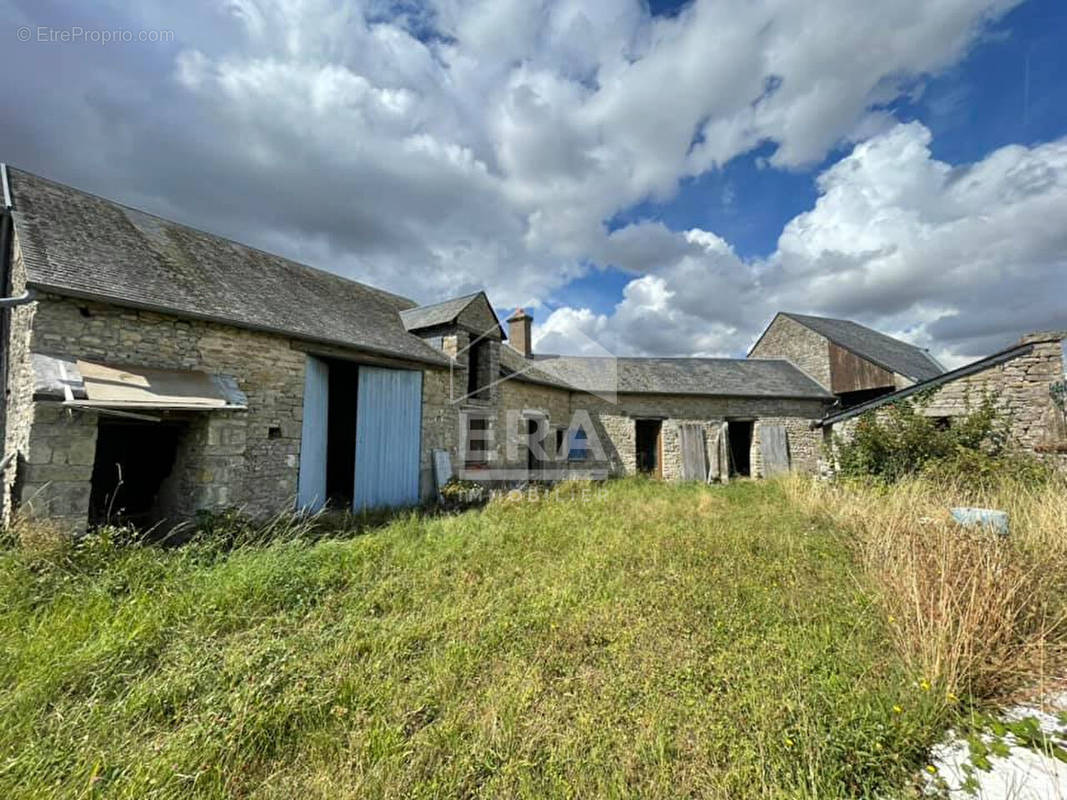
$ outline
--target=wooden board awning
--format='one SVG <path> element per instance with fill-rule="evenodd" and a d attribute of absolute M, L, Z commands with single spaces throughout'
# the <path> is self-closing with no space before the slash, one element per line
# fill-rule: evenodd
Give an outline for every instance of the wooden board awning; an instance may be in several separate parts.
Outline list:
<path fill-rule="evenodd" d="M 126 410 L 231 410 L 247 408 L 247 399 L 232 376 L 207 373 L 193 370 L 162 369 L 132 365 L 112 365 L 72 358 L 33 354 L 35 381 L 35 399 L 57 399 L 68 405 L 79 407 Z"/>

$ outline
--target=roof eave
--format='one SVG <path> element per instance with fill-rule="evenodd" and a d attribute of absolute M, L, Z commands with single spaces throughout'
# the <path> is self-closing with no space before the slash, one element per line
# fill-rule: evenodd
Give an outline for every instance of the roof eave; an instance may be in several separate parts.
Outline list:
<path fill-rule="evenodd" d="M 831 426 L 926 390 L 937 388 L 951 382 L 986 370 L 1031 352 L 1036 342 L 1029 342 L 1021 344 L 1017 344 L 979 360 L 897 391 L 866 402 L 844 411 L 828 416 L 813 424 L 812 428 Z"/>
<path fill-rule="evenodd" d="M 436 357 L 431 354 L 417 355 L 371 345 L 358 345 L 342 340 L 315 337 L 271 326 L 261 325 L 195 312 L 159 304 L 143 303 L 101 293 L 83 292 L 28 278 L 26 285 L 40 291 L 59 296 L 100 302 L 110 305 L 167 314 L 186 319 L 191 319 L 282 336 L 288 338 L 328 345 L 409 362 L 446 368 L 450 364 L 444 356 Z M 421 340 L 413 336 L 421 345 Z"/>

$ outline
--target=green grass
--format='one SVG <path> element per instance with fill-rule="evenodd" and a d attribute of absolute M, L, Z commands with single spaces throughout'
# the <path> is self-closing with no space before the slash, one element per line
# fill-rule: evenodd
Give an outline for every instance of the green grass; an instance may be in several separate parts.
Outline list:
<path fill-rule="evenodd" d="M 846 538 L 791 507 L 776 484 L 741 484 L 722 489 L 623 480 L 584 497 L 579 489 L 539 502 L 495 502 L 483 511 L 429 519 L 408 516 L 357 539 L 281 543 L 220 554 L 196 545 L 174 550 L 102 547 L 65 559 L 0 554 L 0 793 L 1 797 L 593 797 L 845 797 L 894 794 L 905 787 L 941 724 L 944 712 L 901 670 L 872 591 L 853 573 Z"/>

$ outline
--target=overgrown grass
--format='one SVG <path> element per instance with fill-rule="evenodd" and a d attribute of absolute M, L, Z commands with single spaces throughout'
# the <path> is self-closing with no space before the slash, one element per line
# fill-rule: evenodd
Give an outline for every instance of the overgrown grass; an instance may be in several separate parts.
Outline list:
<path fill-rule="evenodd" d="M 482 511 L 431 519 L 408 516 L 351 541 L 295 539 L 225 551 L 197 543 L 178 549 L 96 546 L 73 555 L 8 552 L 0 557 L 0 796 L 7 797 L 617 797 L 882 797 L 900 793 L 944 722 L 946 707 L 891 645 L 894 630 L 867 579 L 856 575 L 847 536 L 789 503 L 781 485 L 737 484 L 724 489 L 624 480 L 599 491 L 577 486 L 535 502 L 494 501 Z"/>
<path fill-rule="evenodd" d="M 1061 680 L 1067 660 L 1067 482 L 1053 477 L 1035 483 L 1003 478 L 992 484 L 987 480 L 958 482 L 912 479 L 890 486 L 861 482 L 821 483 L 797 477 L 786 484 L 791 500 L 823 521 L 853 532 L 856 557 L 887 610 L 896 647 L 913 672 L 922 674 L 933 692 L 991 702 L 1018 692 L 1042 694 L 1050 680 Z M 1011 533 L 1006 538 L 984 529 L 963 529 L 950 518 L 948 508 L 963 505 L 996 508 L 1010 513 Z"/>

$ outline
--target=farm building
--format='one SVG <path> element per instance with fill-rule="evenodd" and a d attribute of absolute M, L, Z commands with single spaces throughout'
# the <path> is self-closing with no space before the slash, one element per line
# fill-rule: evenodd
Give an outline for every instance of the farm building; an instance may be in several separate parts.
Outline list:
<path fill-rule="evenodd" d="M 1037 455 L 1058 468 L 1067 469 L 1067 331 L 1033 333 L 1025 336 L 1016 344 L 982 359 L 848 408 L 835 409 L 818 423 L 829 445 L 834 433 L 847 436 L 860 415 L 867 412 L 876 412 L 888 404 L 922 396 L 924 401 L 917 406 L 920 412 L 948 424 L 955 418 L 966 414 L 988 395 L 1003 413 L 1008 426 L 1008 435 L 1014 444 L 1023 450 Z"/>
<path fill-rule="evenodd" d="M 175 523 L 205 509 L 240 507 L 254 516 L 295 509 L 401 507 L 432 499 L 444 473 L 495 484 L 578 475 L 600 477 L 644 472 L 668 479 L 765 475 L 780 469 L 817 469 L 823 434 L 817 427 L 827 414 L 942 375 L 942 368 L 920 349 L 847 321 L 778 314 L 746 359 L 571 357 L 532 352 L 532 317 L 520 308 L 507 321 L 507 332 L 483 291 L 428 306 L 14 169 L 4 168 L 2 350 L 3 520 L 18 514 L 55 518 L 76 531 L 114 517 L 143 525 Z"/>

